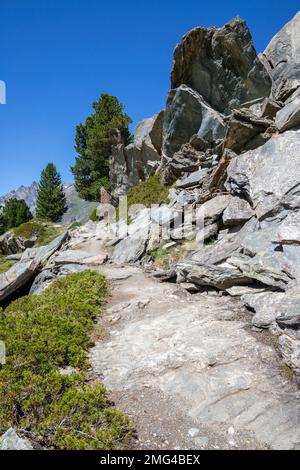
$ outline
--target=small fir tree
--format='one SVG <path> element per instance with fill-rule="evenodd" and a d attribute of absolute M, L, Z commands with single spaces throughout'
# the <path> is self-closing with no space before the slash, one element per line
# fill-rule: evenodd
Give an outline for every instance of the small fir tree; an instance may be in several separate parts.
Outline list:
<path fill-rule="evenodd" d="M 36 215 L 40 218 L 49 220 L 53 222 L 59 222 L 67 209 L 66 198 L 62 184 L 61 177 L 53 163 L 49 163 L 42 172 L 38 190 Z"/>
<path fill-rule="evenodd" d="M 1 212 L 0 219 L 0 232 L 3 233 L 22 224 L 27 222 L 33 218 L 30 210 L 28 206 L 24 200 L 10 199 L 5 204 Z"/>

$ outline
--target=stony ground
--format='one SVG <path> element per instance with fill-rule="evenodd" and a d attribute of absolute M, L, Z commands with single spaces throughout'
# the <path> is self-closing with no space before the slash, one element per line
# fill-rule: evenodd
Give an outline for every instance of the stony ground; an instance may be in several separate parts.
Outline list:
<path fill-rule="evenodd" d="M 268 333 L 253 333 L 249 324 L 250 314 L 233 298 L 216 295 L 190 294 L 175 284 L 162 284 L 136 268 L 107 265 L 99 268 L 111 280 L 111 296 L 104 318 L 107 335 L 97 342 L 90 354 L 94 371 L 110 390 L 117 406 L 131 416 L 137 431 L 136 448 L 147 449 L 179 448 L 184 449 L 300 449 L 300 395 L 284 367 Z"/>

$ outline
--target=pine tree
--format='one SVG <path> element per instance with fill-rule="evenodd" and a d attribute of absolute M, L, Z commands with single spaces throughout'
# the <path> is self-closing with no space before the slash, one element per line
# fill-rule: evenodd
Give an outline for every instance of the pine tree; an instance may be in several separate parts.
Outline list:
<path fill-rule="evenodd" d="M 10 199 L 5 204 L 1 212 L 0 219 L 0 232 L 3 233 L 22 224 L 27 222 L 33 218 L 29 208 L 24 200 Z"/>
<path fill-rule="evenodd" d="M 109 172 L 109 158 L 111 151 L 110 131 L 114 128 L 119 129 L 123 138 L 125 145 L 129 144 L 131 140 L 131 136 L 128 126 L 132 121 L 124 112 L 124 105 L 120 103 L 116 97 L 106 94 L 101 94 L 100 100 L 93 103 L 94 113 L 86 118 L 85 123 L 77 126 L 76 131 L 76 144 L 75 148 L 77 153 L 76 162 L 71 169 L 74 175 L 76 189 L 82 198 L 88 200 L 94 200 L 98 201 L 100 197 L 100 190 L 102 186 L 108 190 L 110 189 Z"/>
<path fill-rule="evenodd" d="M 61 219 L 63 215 L 67 210 L 66 199 L 60 175 L 57 171 L 56 167 L 53 163 L 49 163 L 43 171 L 42 171 L 38 189 L 37 202 L 37 208 L 36 213 L 37 217 L 57 222 Z"/>

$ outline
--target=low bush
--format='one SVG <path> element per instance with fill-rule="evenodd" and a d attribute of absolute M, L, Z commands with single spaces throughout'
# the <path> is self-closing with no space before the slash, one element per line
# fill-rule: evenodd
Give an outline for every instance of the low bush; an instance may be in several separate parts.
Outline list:
<path fill-rule="evenodd" d="M 11 426 L 30 437 L 41 445 L 51 449 L 112 449 L 124 447 L 131 434 L 130 421 L 110 404 L 106 390 L 102 384 L 86 385 L 88 363 L 87 350 L 91 345 L 91 335 L 95 320 L 108 294 L 108 287 L 104 276 L 95 272 L 87 271 L 59 279 L 39 296 L 26 296 L 14 302 L 0 314 L 0 339 L 6 343 L 6 364 L 0 366 L 0 426 L 2 433 Z M 75 368 L 75 372 L 68 375 L 61 374 L 61 369 L 69 366 Z"/>
<path fill-rule="evenodd" d="M 128 208 L 135 204 L 141 204 L 149 208 L 153 204 L 168 203 L 168 196 L 170 187 L 166 186 L 161 183 L 159 175 L 155 175 L 150 177 L 146 180 L 140 183 L 136 186 L 128 190 L 127 195 L 127 200 Z"/>
<path fill-rule="evenodd" d="M 14 228 L 14 235 L 21 237 L 25 239 L 29 239 L 33 237 L 37 237 L 37 242 L 36 240 L 35 246 L 42 246 L 48 244 L 65 230 L 64 226 L 56 224 L 52 224 L 51 222 L 45 221 L 38 219 L 35 219 L 23 224 L 16 228 Z"/>

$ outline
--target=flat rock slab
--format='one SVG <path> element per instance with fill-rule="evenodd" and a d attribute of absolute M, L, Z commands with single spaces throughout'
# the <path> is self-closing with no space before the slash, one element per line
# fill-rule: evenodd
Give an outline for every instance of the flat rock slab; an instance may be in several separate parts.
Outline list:
<path fill-rule="evenodd" d="M 108 336 L 97 343 L 91 352 L 91 359 L 94 370 L 112 393 L 117 405 L 131 416 L 137 429 L 138 437 L 137 447 L 147 449 L 173 448 L 246 449 L 300 449 L 300 403 L 295 386 L 282 375 L 281 362 L 271 342 L 263 342 L 248 329 L 251 317 L 236 299 L 200 294 L 190 294 L 174 284 L 160 284 L 139 271 L 130 271 L 130 278 L 112 281 L 112 295 L 105 318 Z M 106 265 L 106 275 L 110 277 L 110 267 Z M 116 267 L 112 267 L 113 278 L 116 279 Z M 127 268 L 121 270 L 124 277 Z"/>

